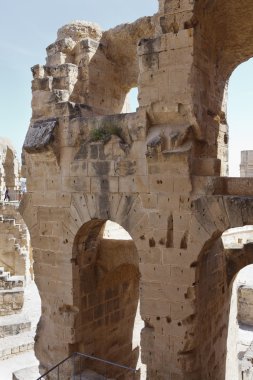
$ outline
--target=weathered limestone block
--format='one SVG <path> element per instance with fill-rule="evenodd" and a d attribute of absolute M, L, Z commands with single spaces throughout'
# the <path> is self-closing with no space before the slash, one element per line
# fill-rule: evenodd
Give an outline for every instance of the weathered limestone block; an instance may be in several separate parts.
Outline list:
<path fill-rule="evenodd" d="M 93 23 L 85 21 L 75 21 L 75 22 L 68 24 L 65 25 L 58 30 L 57 35 L 57 42 L 62 40 L 64 39 L 68 41 L 70 37 L 75 42 L 85 38 L 89 37 L 95 40 L 99 40 L 102 34 L 101 30 L 98 24 Z M 62 44 L 62 42 L 59 43 Z"/>
<path fill-rule="evenodd" d="M 253 311 L 253 291 L 251 287 L 243 286 L 242 286 L 238 288 L 238 314 L 237 316 L 238 322 L 248 325 L 252 326 L 253 324 L 253 317 L 252 319 Z"/>
<path fill-rule="evenodd" d="M 24 301 L 24 290 L 22 289 L 16 290 L 18 289 L 13 289 L 11 290 L 0 290 L 0 295 L 3 296 L 3 300 L 0 304 L 0 316 L 10 315 L 18 312 L 22 309 Z"/>
<path fill-rule="evenodd" d="M 32 153 L 37 153 L 41 151 L 47 151 L 53 147 L 55 142 L 56 136 L 57 120 L 52 120 L 44 120 L 34 123 L 29 129 L 27 133 L 23 147 L 25 151 Z"/>
<path fill-rule="evenodd" d="M 36 65 L 31 68 L 31 69 L 33 76 L 35 79 L 38 78 L 43 78 L 44 76 L 44 66 L 42 65 Z"/>
<path fill-rule="evenodd" d="M 49 66 L 54 66 L 64 64 L 66 60 L 68 54 L 70 54 L 75 45 L 75 43 L 72 38 L 65 38 L 58 40 L 52 44 L 47 47 L 47 59 L 46 64 Z"/>

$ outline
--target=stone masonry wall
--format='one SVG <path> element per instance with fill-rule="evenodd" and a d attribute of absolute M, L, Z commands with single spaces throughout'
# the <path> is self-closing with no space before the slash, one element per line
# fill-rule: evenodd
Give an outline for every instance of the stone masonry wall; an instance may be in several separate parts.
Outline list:
<path fill-rule="evenodd" d="M 103 358 L 119 362 L 124 358 L 124 364 L 135 366 L 138 358 L 138 350 L 132 353 L 132 340 L 133 328 L 139 296 L 139 284 L 138 261 L 136 249 L 132 240 L 103 239 L 100 231 L 102 226 L 100 222 L 90 223 L 79 231 L 75 239 L 73 255 L 73 276 L 79 284 L 74 288 L 74 306 L 79 309 L 76 319 L 75 340 L 75 348 L 79 351 L 97 355 Z M 114 377 L 117 373 L 113 372 L 114 368 L 107 368 L 107 373 Z"/>
<path fill-rule="evenodd" d="M 27 267 L 28 263 L 27 261 L 29 253 L 29 240 L 27 228 L 19 213 L 17 209 L 17 205 L 6 204 L 2 204 L 0 207 L 0 217 L 1 215 L 0 224 L 0 266 L 2 266 L 7 270 L 13 275 L 21 275 L 25 276 L 28 269 Z"/>
<path fill-rule="evenodd" d="M 20 165 L 18 161 L 16 153 L 14 149 L 9 141 L 0 137 L 0 200 L 3 199 L 6 188 L 12 193 L 17 190 L 19 185 L 20 169 Z"/>
<path fill-rule="evenodd" d="M 24 301 L 24 293 L 23 289 L 12 289 L 14 290 L 10 290 L 6 291 L 0 290 L 0 316 L 2 316 L 14 314 L 18 312 L 22 309 Z"/>
<path fill-rule="evenodd" d="M 46 65 L 33 67 L 33 114 L 24 144 L 25 158 L 24 173 L 27 177 L 27 193 L 21 203 L 20 210 L 29 228 L 34 255 L 34 271 L 42 302 L 42 315 L 37 331 L 36 354 L 44 368 L 48 368 L 77 348 L 82 350 L 77 327 L 88 324 L 90 316 L 82 312 L 86 307 L 85 298 L 79 297 L 80 283 L 78 276 L 83 271 L 82 262 L 88 255 L 83 252 L 78 260 L 73 254 L 80 231 L 89 225 L 104 224 L 108 219 L 116 222 L 126 229 L 132 236 L 139 260 L 140 284 L 140 309 L 145 325 L 141 335 L 142 360 L 147 366 L 147 379 L 158 380 L 222 380 L 225 376 L 226 343 L 231 286 L 234 276 L 244 266 L 253 262 L 251 245 L 235 253 L 222 249 L 221 236 L 226 229 L 253 223 L 252 179 L 236 179 L 220 176 L 227 173 L 227 130 L 224 99 L 226 82 L 234 67 L 253 54 L 252 44 L 244 44 L 250 33 L 251 17 L 239 28 L 245 14 L 252 14 L 252 1 L 244 0 L 240 5 L 234 0 L 218 2 L 183 0 L 159 0 L 159 12 L 152 17 L 141 19 L 103 33 L 96 26 L 86 23 L 73 23 L 62 28 L 55 43 L 49 47 Z M 120 114 L 126 93 L 137 82 L 139 91 L 139 108 L 135 114 Z M 102 354 L 112 341 L 101 333 L 100 345 L 94 345 L 93 355 Z M 97 275 L 92 266 L 91 273 L 83 276 L 87 284 L 93 285 Z M 116 357 L 119 362 L 131 357 L 131 346 Z M 115 335 L 115 342 L 120 342 L 119 328 Z M 80 312 L 83 316 L 81 325 L 77 323 Z M 115 65 L 113 76 L 111 69 L 112 61 Z"/>
<path fill-rule="evenodd" d="M 253 296 L 252 287 L 242 286 L 241 285 L 238 289 L 238 319 L 241 323 L 252 326 L 253 324 Z"/>

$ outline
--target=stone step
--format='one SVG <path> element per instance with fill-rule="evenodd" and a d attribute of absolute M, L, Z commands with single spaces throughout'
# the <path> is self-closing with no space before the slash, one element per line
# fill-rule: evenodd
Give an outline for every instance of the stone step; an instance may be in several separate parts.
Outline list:
<path fill-rule="evenodd" d="M 5 280 L 6 281 L 10 276 L 10 272 L 4 272 L 6 271 L 2 272 L 2 274 L 0 274 L 0 280 Z"/>
<path fill-rule="evenodd" d="M 12 380 L 35 380 L 40 377 L 38 366 L 31 366 L 33 367 L 28 367 L 14 372 L 12 376 Z"/>
<path fill-rule="evenodd" d="M 12 225 L 15 225 L 15 219 L 12 218 L 10 219 L 5 218 L 1 221 L 4 223 L 8 223 Z"/>
<path fill-rule="evenodd" d="M 14 336 L 8 336 L 0 340 L 0 361 L 4 359 L 7 359 L 14 355 L 27 351 L 33 350 L 34 348 L 34 341 L 33 332 L 25 332 Z"/>
<path fill-rule="evenodd" d="M 13 286 L 17 286 L 18 287 L 23 286 L 24 282 L 24 276 L 20 275 L 14 275 L 9 277 L 8 277 L 6 281 L 7 282 L 12 282 L 13 284 Z"/>
<path fill-rule="evenodd" d="M 1 339 L 6 337 L 7 336 L 15 336 L 22 333 L 31 331 L 31 322 L 27 320 L 27 319 L 23 317 L 19 317 L 19 319 L 16 323 L 14 319 L 14 323 L 10 321 L 10 323 L 5 317 L 0 318 L 0 346 L 2 346 Z M 1 319 L 5 319 L 4 320 L 3 323 Z"/>
<path fill-rule="evenodd" d="M 2 274 L 0 274 L 0 289 L 7 289 L 20 288 L 24 286 L 25 281 L 25 277 L 20 275 L 15 275 L 11 276 L 10 273 L 11 272 L 2 272 Z"/>
<path fill-rule="evenodd" d="M 0 316 L 5 316 L 17 313 L 21 313 L 20 312 L 23 306 L 24 300 L 24 289 L 21 287 L 13 287 L 15 288 L 7 289 L 0 289 Z"/>
<path fill-rule="evenodd" d="M 16 282 L 11 280 L 4 280 L 0 278 L 0 290 L 2 291 L 6 291 L 14 289 L 17 291 L 23 290 L 24 286 L 24 283 L 20 281 Z"/>

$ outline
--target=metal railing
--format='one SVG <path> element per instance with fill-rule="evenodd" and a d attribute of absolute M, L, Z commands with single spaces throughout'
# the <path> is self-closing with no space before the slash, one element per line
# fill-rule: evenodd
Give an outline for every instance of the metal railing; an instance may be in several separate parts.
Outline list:
<path fill-rule="evenodd" d="M 96 374 L 96 379 L 103 380 L 139 380 L 140 376 L 139 370 L 109 361 L 93 356 L 77 352 L 75 352 L 54 366 L 36 380 L 86 380 L 90 378 L 94 380 Z"/>

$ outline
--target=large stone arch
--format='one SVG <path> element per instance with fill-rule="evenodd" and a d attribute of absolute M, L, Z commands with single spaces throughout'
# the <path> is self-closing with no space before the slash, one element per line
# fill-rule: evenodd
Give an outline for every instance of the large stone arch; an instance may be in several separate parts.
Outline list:
<path fill-rule="evenodd" d="M 73 304 L 77 311 L 75 321 L 75 341 L 71 346 L 73 350 L 86 353 L 112 361 L 124 364 L 136 368 L 139 350 L 132 350 L 132 343 L 134 324 L 139 298 L 139 262 L 136 248 L 133 240 L 115 239 L 103 239 L 103 231 L 107 221 L 99 219 L 93 219 L 82 226 L 75 237 L 73 248 L 72 266 L 73 274 Z M 108 367 L 107 372 L 112 376 L 116 376 L 114 367 Z M 96 372 L 104 371 L 103 365 L 100 369 L 96 362 L 95 366 Z M 95 364 L 90 362 L 90 368 Z"/>
<path fill-rule="evenodd" d="M 222 160 L 222 173 L 227 175 L 228 145 L 228 127 L 226 119 L 226 106 L 227 98 L 226 94 L 228 81 L 234 69 L 239 65 L 253 56 L 252 24 L 253 20 L 253 7 L 252 2 L 245 0 L 238 2 L 236 0 L 228 1 L 217 0 L 215 1 L 201 1 L 196 2 L 194 12 L 194 56 L 193 83 L 198 84 L 193 86 L 193 107 L 201 137 L 207 141 L 208 145 L 205 150 L 206 154 L 212 157 L 216 157 Z"/>
<path fill-rule="evenodd" d="M 193 237 L 198 234 L 199 238 L 194 241 L 194 246 L 199 242 L 200 253 L 197 260 L 190 265 L 196 267 L 196 276 L 194 284 L 196 297 L 198 301 L 197 308 L 197 314 L 192 317 L 193 333 L 196 339 L 195 342 L 196 346 L 191 348 L 196 359 L 196 379 L 208 379 L 217 380 L 225 378 L 226 368 L 227 340 L 231 294 L 233 281 L 236 275 L 243 267 L 253 263 L 253 247 L 251 244 L 245 245 L 242 249 L 234 250 L 224 249 L 221 237 L 222 233 L 229 228 L 239 227 L 253 223 L 253 204 L 252 199 L 244 197 L 217 196 L 215 197 L 206 197 L 200 198 L 193 203 L 194 215 L 189 240 L 193 242 Z M 187 354 L 191 355 L 191 351 Z"/>
<path fill-rule="evenodd" d="M 130 234 L 138 248 L 138 241 L 144 229 L 149 227 L 148 222 L 148 215 L 147 210 L 145 210 L 142 204 L 141 198 L 137 193 L 129 194 L 104 194 L 101 200 L 101 194 L 97 193 L 91 194 L 86 194 L 72 194 L 69 215 L 69 222 L 70 230 L 74 236 L 82 226 L 84 224 L 92 220 L 110 220 L 122 226 Z"/>
<path fill-rule="evenodd" d="M 152 17 L 143 17 L 130 24 L 124 24 L 106 31 L 102 32 L 98 25 L 86 22 L 79 21 L 68 24 L 59 29 L 56 42 L 48 46 L 47 51 L 48 55 L 46 72 L 50 75 L 56 76 L 53 85 L 56 89 L 65 90 L 66 84 L 60 79 L 66 72 L 70 73 L 72 78 L 69 88 L 69 101 L 92 107 L 96 114 L 114 114 L 122 112 L 124 105 L 126 96 L 130 89 L 137 86 L 139 70 L 136 48 L 138 41 L 142 38 L 149 38 L 154 35 L 155 28 L 153 22 Z M 61 65 L 60 71 L 54 66 Z"/>
<path fill-rule="evenodd" d="M 132 343 L 133 325 L 137 304 L 139 300 L 139 294 L 141 270 L 139 266 L 143 253 L 143 235 L 148 234 L 150 229 L 148 215 L 142 204 L 141 197 L 137 194 L 108 194 L 103 200 L 103 207 L 101 207 L 101 194 L 79 194 L 71 194 L 71 202 L 66 223 L 68 227 L 66 231 L 67 246 L 73 250 L 71 261 L 73 277 L 73 307 L 72 311 L 74 331 L 69 347 L 69 352 L 78 351 L 89 353 L 109 360 L 135 367 L 138 359 L 138 350 L 132 351 L 131 345 Z M 133 238 L 124 249 L 124 243 L 120 243 L 119 251 L 123 252 L 123 256 L 115 257 L 115 265 L 112 256 L 109 270 L 108 262 L 111 253 L 107 254 L 104 265 L 99 255 L 106 252 L 106 243 L 101 244 L 101 232 L 105 223 L 109 219 L 123 227 Z M 107 335 L 110 325 L 106 311 L 110 302 L 115 302 L 116 307 L 115 316 L 114 329 L 118 330 L 118 334 L 112 334 L 111 340 Z M 81 277 L 80 270 L 82 274 L 82 280 L 87 273 L 86 289 L 82 293 L 85 303 L 80 295 Z M 85 256 L 92 258 L 92 266 L 80 269 L 80 264 L 85 262 Z M 98 260 L 107 273 L 107 276 L 98 276 L 95 268 L 99 268 Z M 78 246 L 87 244 L 87 250 L 79 251 Z M 115 349 L 116 340 L 122 344 L 122 348 Z M 131 258 L 126 259 L 124 252 L 127 248 Z M 122 336 L 122 322 L 126 329 Z M 92 318 L 91 313 L 96 313 L 96 318 Z M 99 311 L 104 315 L 99 318 Z M 89 331 L 95 332 L 91 337 Z M 142 298 L 139 302 L 142 306 Z M 121 311 L 117 310 L 120 305 Z M 86 240 L 90 241 L 88 245 Z M 111 314 L 112 310 L 107 314 Z"/>

